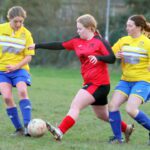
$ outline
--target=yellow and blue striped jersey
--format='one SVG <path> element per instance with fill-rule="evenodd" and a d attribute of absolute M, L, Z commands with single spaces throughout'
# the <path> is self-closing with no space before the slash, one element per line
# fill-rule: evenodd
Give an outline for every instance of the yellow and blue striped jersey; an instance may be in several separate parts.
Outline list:
<path fill-rule="evenodd" d="M 30 55 L 34 55 L 35 53 L 35 51 L 33 50 L 28 50 L 28 46 L 32 44 L 33 44 L 33 40 L 30 32 L 23 26 L 18 30 L 19 31 L 14 32 L 10 25 L 10 23 L 3 23 L 5 24 L 0 24 L 0 71 L 4 71 L 8 70 L 6 68 L 7 65 L 15 65 L 22 61 L 25 57 L 25 56 Z M 29 70 L 29 66 L 27 63 L 24 67 L 23 65 L 23 69 L 26 69 L 28 72 Z"/>
<path fill-rule="evenodd" d="M 121 38 L 116 42 L 112 48 L 115 54 L 119 51 L 122 51 L 123 57 L 121 62 L 122 68 L 122 75 L 121 79 L 127 81 L 143 81 L 150 82 L 150 73 L 148 69 L 148 68 L 150 65 L 150 39 L 146 37 L 146 36 L 142 34 L 141 36 L 137 38 L 133 38 L 130 36 L 126 36 Z"/>

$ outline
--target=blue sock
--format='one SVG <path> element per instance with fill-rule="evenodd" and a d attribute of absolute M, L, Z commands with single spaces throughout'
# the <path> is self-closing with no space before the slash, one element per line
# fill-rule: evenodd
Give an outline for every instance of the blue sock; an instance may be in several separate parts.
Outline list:
<path fill-rule="evenodd" d="M 7 113 L 7 114 L 11 120 L 15 128 L 18 129 L 22 128 L 22 127 L 18 114 L 17 108 L 15 107 L 11 107 L 13 108 L 8 108 L 6 109 Z"/>
<path fill-rule="evenodd" d="M 111 127 L 115 137 L 120 140 L 122 139 L 121 124 L 121 119 L 120 112 L 118 111 L 114 111 L 116 112 L 109 112 L 109 121 L 111 125 Z"/>
<path fill-rule="evenodd" d="M 150 131 L 150 119 L 144 112 L 140 111 L 139 112 L 135 118 L 134 118 L 137 122 Z"/>
<path fill-rule="evenodd" d="M 22 99 L 24 100 L 20 100 L 19 105 L 20 105 L 20 109 L 22 113 L 23 118 L 24 126 L 28 125 L 28 124 L 31 119 L 31 111 L 32 109 L 31 104 L 29 100 L 30 99 Z"/>

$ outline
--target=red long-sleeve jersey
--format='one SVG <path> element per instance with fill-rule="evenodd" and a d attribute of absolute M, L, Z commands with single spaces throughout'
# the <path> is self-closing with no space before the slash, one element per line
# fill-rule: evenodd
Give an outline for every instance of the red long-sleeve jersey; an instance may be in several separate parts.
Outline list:
<path fill-rule="evenodd" d="M 107 63 L 112 63 L 115 61 L 115 57 L 108 43 L 102 38 L 98 35 L 96 35 L 90 40 L 86 40 L 82 39 L 78 36 L 71 39 L 67 41 L 61 42 L 54 42 L 42 44 L 36 44 L 35 48 L 41 48 L 54 50 L 67 49 L 68 51 L 73 50 L 74 50 L 81 63 L 81 72 L 84 82 L 84 84 L 91 83 L 95 84 L 96 85 L 105 85 L 110 83 L 109 75 L 108 70 Z M 91 63 L 88 57 L 88 56 L 93 55 L 98 59 L 98 62 L 95 64 Z"/>

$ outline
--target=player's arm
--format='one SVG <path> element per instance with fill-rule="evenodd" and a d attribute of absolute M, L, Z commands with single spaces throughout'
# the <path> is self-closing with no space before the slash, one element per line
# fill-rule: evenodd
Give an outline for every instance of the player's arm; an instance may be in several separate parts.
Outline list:
<path fill-rule="evenodd" d="M 96 56 L 97 60 L 99 61 L 103 61 L 107 63 L 114 63 L 116 59 L 115 60 L 115 56 L 108 42 L 103 39 L 101 39 L 101 40 L 103 44 L 102 45 L 102 49 L 103 49 L 108 52 L 105 52 L 108 54 L 104 55 L 106 54 L 100 56 Z"/>
<path fill-rule="evenodd" d="M 61 50 L 65 49 L 68 50 L 74 50 L 74 41 L 75 41 L 77 37 L 74 37 L 66 41 L 60 42 L 55 42 L 45 43 L 37 44 L 33 44 L 28 47 L 29 50 L 41 48 L 43 49 L 54 50 Z"/>
<path fill-rule="evenodd" d="M 50 42 L 52 43 L 47 43 L 35 44 L 35 49 L 39 48 L 51 50 L 58 50 L 65 49 L 62 43 L 63 42 Z"/>
<path fill-rule="evenodd" d="M 11 64 L 6 66 L 7 70 L 6 72 L 10 72 L 14 71 L 18 69 L 20 69 L 25 65 L 29 63 L 32 59 L 32 56 L 30 55 L 26 56 L 25 57 L 25 58 L 17 64 L 15 65 L 11 65 Z"/>
<path fill-rule="evenodd" d="M 43 49 L 52 50 L 60 50 L 65 49 L 63 45 L 63 42 L 52 42 L 48 43 L 42 43 L 36 44 L 36 43 L 29 46 L 28 49 L 30 50 L 35 49 L 39 49 L 39 48 Z"/>
<path fill-rule="evenodd" d="M 122 42 L 120 38 L 112 47 L 113 53 L 114 53 L 116 58 L 118 59 L 122 59 L 123 57 L 123 53 L 121 49 L 122 47 Z"/>
<path fill-rule="evenodd" d="M 30 55 L 26 56 L 25 57 L 21 62 L 16 65 L 17 69 L 19 69 L 23 67 L 25 65 L 31 62 L 32 58 L 32 56 Z"/>

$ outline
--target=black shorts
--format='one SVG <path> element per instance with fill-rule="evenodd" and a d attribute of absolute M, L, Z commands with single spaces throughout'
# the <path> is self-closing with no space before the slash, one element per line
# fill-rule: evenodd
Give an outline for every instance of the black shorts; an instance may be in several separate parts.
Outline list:
<path fill-rule="evenodd" d="M 108 104 L 108 96 L 110 89 L 110 84 L 104 85 L 102 85 L 98 86 L 91 83 L 89 83 L 85 85 L 81 88 L 87 90 L 92 96 L 93 94 L 94 99 L 95 97 L 95 102 L 90 105 L 104 105 Z"/>

